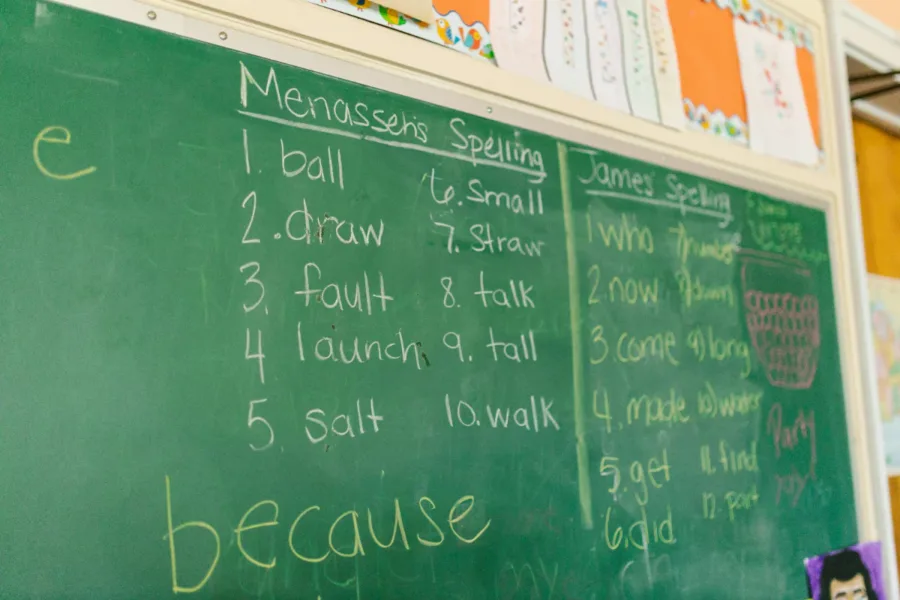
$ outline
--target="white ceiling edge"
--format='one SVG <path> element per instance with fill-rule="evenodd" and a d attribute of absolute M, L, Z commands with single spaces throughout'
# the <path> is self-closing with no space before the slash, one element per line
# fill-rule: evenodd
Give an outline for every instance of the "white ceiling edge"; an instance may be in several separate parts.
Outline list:
<path fill-rule="evenodd" d="M 856 6 L 848 0 L 844 0 L 841 12 L 841 30 L 844 38 L 846 55 L 876 71 L 884 72 L 900 69 L 900 33 Z M 852 107 L 854 115 L 895 135 L 900 135 L 900 114 L 883 108 L 865 100 L 852 102 Z"/>
<path fill-rule="evenodd" d="M 848 55 L 878 71 L 888 71 L 900 67 L 900 32 L 896 31 L 876 18 L 866 13 L 848 0 L 842 0 L 843 6 L 841 13 L 841 29 L 844 39 Z"/>

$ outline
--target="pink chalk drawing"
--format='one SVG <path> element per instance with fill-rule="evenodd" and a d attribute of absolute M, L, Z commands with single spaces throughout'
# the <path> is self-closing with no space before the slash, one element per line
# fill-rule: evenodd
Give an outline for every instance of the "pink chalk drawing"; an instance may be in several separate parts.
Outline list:
<path fill-rule="evenodd" d="M 773 386 L 789 389 L 807 389 L 811 387 L 817 371 L 821 342 L 819 304 L 817 298 L 807 290 L 811 287 L 810 272 L 799 260 L 794 265 L 755 257 L 769 254 L 755 251 L 742 250 L 742 283 L 746 323 L 756 355 L 764 367 L 767 378 Z M 750 252 L 757 256 L 746 256 Z"/>

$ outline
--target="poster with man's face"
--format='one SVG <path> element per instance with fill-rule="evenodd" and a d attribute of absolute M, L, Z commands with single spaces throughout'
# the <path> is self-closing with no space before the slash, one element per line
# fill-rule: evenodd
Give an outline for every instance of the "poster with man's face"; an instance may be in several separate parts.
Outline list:
<path fill-rule="evenodd" d="M 882 579 L 881 542 L 869 542 L 852 546 L 830 553 L 805 559 L 806 571 L 812 600 L 878 600 L 886 598 Z"/>

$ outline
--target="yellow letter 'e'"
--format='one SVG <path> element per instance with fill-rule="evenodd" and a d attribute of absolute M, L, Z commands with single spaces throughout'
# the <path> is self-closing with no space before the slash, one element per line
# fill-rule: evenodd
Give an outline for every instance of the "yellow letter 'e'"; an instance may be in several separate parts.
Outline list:
<path fill-rule="evenodd" d="M 466 538 L 456 530 L 455 524 L 466 518 L 473 508 L 475 500 L 474 496 L 468 495 L 460 498 L 451 508 L 448 517 L 448 523 L 451 530 L 456 537 L 461 541 L 468 544 L 472 544 L 483 535 L 490 525 L 491 521 L 490 518 L 480 531 L 471 538 Z M 457 514 L 457 510 L 465 504 L 467 504 L 461 514 Z"/>
<path fill-rule="evenodd" d="M 73 180 L 91 174 L 97 170 L 94 165 L 78 171 L 66 174 L 61 174 L 53 173 L 45 167 L 41 160 L 39 152 L 39 147 L 42 142 L 69 145 L 71 142 L 71 134 L 69 130 L 61 126 L 50 126 L 42 130 L 33 141 L 33 158 L 38 169 L 45 175 L 53 179 L 62 180 Z M 61 132 L 62 137 L 52 136 L 53 132 Z"/>
<path fill-rule="evenodd" d="M 253 564 L 262 568 L 271 569 L 276 565 L 276 557 L 269 563 L 263 563 L 251 557 L 243 547 L 242 533 L 248 531 L 260 528 L 274 526 L 278 524 L 278 516 L 279 508 L 276 502 L 269 500 L 263 500 L 250 508 L 243 516 L 235 532 L 237 545 L 242 555 Z M 244 526 L 248 516 L 263 505 L 270 505 L 274 507 L 274 515 L 273 520 Z"/>

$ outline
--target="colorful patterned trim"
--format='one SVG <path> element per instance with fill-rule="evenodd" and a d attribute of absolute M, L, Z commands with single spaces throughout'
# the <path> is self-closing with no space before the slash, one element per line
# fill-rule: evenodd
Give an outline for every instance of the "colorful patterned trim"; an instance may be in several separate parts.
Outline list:
<path fill-rule="evenodd" d="M 738 115 L 727 117 L 721 110 L 711 111 L 704 105 L 696 106 L 690 99 L 684 98 L 683 103 L 684 110 L 689 130 L 702 131 L 742 145 L 748 145 L 748 127 Z"/>
<path fill-rule="evenodd" d="M 494 62 L 494 55 L 490 41 L 490 34 L 484 24 L 477 22 L 469 26 L 456 11 L 451 11 L 446 14 L 442 14 L 433 9 L 435 20 L 435 26 L 440 42 L 461 52 L 476 56 Z"/>
<path fill-rule="evenodd" d="M 814 52 L 812 35 L 809 30 L 804 28 L 797 24 L 786 20 L 770 9 L 760 0 L 702 0 L 707 3 L 715 3 L 719 8 L 730 10 L 735 16 L 739 16 L 749 23 L 757 25 L 782 38 L 792 42 L 796 46 Z"/>
<path fill-rule="evenodd" d="M 307 0 L 313 4 L 320 5 L 342 13 L 357 17 L 373 23 L 392 28 L 425 40 L 450 47 L 462 53 L 494 63 L 494 56 L 488 31 L 482 23 L 467 25 L 455 10 L 443 15 L 434 10 L 431 24 L 416 20 L 396 11 L 367 0 Z"/>
<path fill-rule="evenodd" d="M 684 98 L 683 103 L 688 130 L 707 133 L 745 147 L 749 147 L 749 140 L 748 136 L 749 128 L 738 115 L 727 118 L 721 110 L 711 111 L 703 105 L 697 107 L 690 99 Z M 825 165 L 825 152 L 820 148 L 816 168 L 821 171 Z"/>

